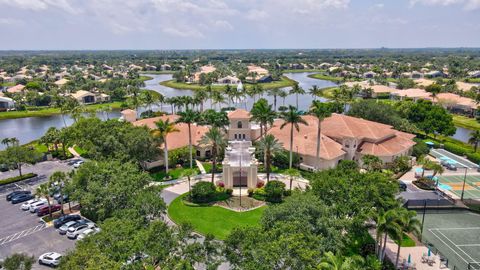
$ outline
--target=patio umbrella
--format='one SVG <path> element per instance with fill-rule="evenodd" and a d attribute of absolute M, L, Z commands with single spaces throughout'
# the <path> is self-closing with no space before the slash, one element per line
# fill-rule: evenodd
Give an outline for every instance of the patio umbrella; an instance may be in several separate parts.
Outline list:
<path fill-rule="evenodd" d="M 428 255 L 430 258 L 431 255 L 431 251 L 429 247 L 428 249 Z"/>
<path fill-rule="evenodd" d="M 409 265 L 411 262 L 411 254 L 408 255 L 408 260 L 407 261 Z"/>

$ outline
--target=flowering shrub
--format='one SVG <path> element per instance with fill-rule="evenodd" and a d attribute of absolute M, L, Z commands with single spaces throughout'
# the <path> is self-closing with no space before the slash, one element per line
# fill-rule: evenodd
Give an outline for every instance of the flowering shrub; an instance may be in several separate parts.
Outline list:
<path fill-rule="evenodd" d="M 264 181 L 259 180 L 257 183 L 256 188 L 261 188 L 265 185 Z"/>

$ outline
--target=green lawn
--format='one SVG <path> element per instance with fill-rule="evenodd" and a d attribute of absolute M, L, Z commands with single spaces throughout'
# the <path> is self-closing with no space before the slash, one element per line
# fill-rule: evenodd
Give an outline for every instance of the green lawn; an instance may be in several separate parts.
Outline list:
<path fill-rule="evenodd" d="M 180 178 L 182 173 L 185 170 L 182 166 L 181 168 L 177 168 L 169 169 L 168 175 L 171 177 L 167 180 L 172 180 Z M 164 168 L 163 170 L 153 173 L 150 174 L 150 175 L 154 180 L 155 181 L 160 181 L 158 182 L 165 181 L 166 174 Z"/>
<path fill-rule="evenodd" d="M 316 79 L 332 81 L 333 82 L 338 82 L 336 83 L 343 81 L 343 77 L 335 77 L 319 73 L 314 74 L 308 75 L 308 77 Z"/>
<path fill-rule="evenodd" d="M 87 153 L 86 150 L 83 149 L 76 145 L 73 147 L 76 152 L 81 156 L 85 155 Z"/>
<path fill-rule="evenodd" d="M 206 86 L 204 86 L 196 84 L 191 84 L 175 82 L 174 80 L 170 80 L 159 83 L 162 84 L 160 85 L 177 89 L 191 90 L 195 90 L 206 89 Z M 296 82 L 284 76 L 283 75 L 279 81 L 274 81 L 270 83 L 259 83 L 265 90 L 293 86 Z M 212 89 L 217 90 L 222 90 L 226 87 L 225 86 L 219 85 L 214 85 L 213 84 Z M 247 87 L 251 85 L 252 84 L 246 83 Z"/>
<path fill-rule="evenodd" d="M 5 83 L 0 83 L 0 86 L 9 87 L 15 86 L 16 85 L 15 82 L 3 82 Z"/>
<path fill-rule="evenodd" d="M 140 80 L 145 81 L 153 79 L 152 77 L 145 75 L 141 75 L 139 78 Z"/>
<path fill-rule="evenodd" d="M 403 236 L 403 240 L 401 246 L 402 247 L 415 247 L 416 245 L 415 241 L 408 236 L 408 235 L 404 233 Z M 394 242 L 398 244 L 398 241 L 396 241 Z"/>
<path fill-rule="evenodd" d="M 333 97 L 333 93 L 334 89 L 338 89 L 338 87 L 330 87 L 322 89 L 321 93 L 321 97 L 327 98 L 330 99 Z"/>
<path fill-rule="evenodd" d="M 319 72 L 319 70 L 317 69 L 288 69 L 281 71 L 285 74 L 286 73 L 296 73 L 313 72 Z"/>
<path fill-rule="evenodd" d="M 143 75 L 154 74 L 173 74 L 176 72 L 174 71 L 143 71 L 139 73 Z"/>
<path fill-rule="evenodd" d="M 168 215 L 175 223 L 183 223 L 187 222 L 193 225 L 195 231 L 204 235 L 211 234 L 219 239 L 224 240 L 234 228 L 249 227 L 255 227 L 260 226 L 260 220 L 262 215 L 266 208 L 265 206 L 246 212 L 236 212 L 217 206 L 188 206 L 184 204 L 182 198 L 187 195 L 182 195 L 173 201 L 168 208 Z"/>
<path fill-rule="evenodd" d="M 28 117 L 42 117 L 49 116 L 57 114 L 60 114 L 60 108 L 50 107 L 41 108 L 40 106 L 36 108 L 30 108 L 24 111 L 14 111 L 0 112 L 0 120 L 9 119 L 23 118 Z M 108 105 L 112 107 L 112 109 L 120 109 L 122 102 L 118 102 L 105 103 L 95 104 L 85 106 L 89 109 L 99 109 L 100 107 Z"/>
<path fill-rule="evenodd" d="M 476 121 L 476 119 L 475 118 L 471 118 L 459 115 L 452 115 L 455 126 L 457 126 L 469 129 L 476 130 L 480 130 L 480 123 Z"/>

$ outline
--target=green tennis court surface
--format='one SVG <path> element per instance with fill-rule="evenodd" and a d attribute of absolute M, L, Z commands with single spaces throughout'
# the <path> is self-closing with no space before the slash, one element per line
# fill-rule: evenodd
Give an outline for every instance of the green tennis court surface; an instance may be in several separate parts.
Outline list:
<path fill-rule="evenodd" d="M 466 210 L 427 210 L 425 217 L 422 240 L 431 246 L 431 250 L 435 253 L 439 253 L 443 256 L 448 259 L 448 265 L 449 269 L 468 270 L 480 270 L 480 215 Z M 421 221 L 423 212 L 419 210 L 418 217 Z"/>
<path fill-rule="evenodd" d="M 451 175 L 447 176 L 438 176 L 439 183 L 438 188 L 444 191 L 448 190 L 456 195 L 460 198 L 462 193 L 463 188 L 464 176 L 462 175 Z M 480 175 L 470 175 L 469 176 L 467 172 L 466 182 L 465 180 L 464 197 L 466 199 L 480 199 Z"/>

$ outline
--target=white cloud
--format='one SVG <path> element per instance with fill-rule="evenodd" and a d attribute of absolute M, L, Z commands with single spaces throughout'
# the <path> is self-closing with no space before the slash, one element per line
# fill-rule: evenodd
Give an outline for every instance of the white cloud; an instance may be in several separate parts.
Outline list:
<path fill-rule="evenodd" d="M 417 4 L 421 4 L 431 6 L 451 6 L 449 5 L 459 4 L 463 5 L 464 9 L 469 10 L 474 10 L 480 8 L 480 0 L 409 0 L 411 8 Z"/>
<path fill-rule="evenodd" d="M 261 21 L 266 19 L 270 16 L 269 15 L 266 11 L 262 10 L 254 9 L 252 9 L 247 12 L 246 17 L 248 20 L 257 21 Z"/>
<path fill-rule="evenodd" d="M 8 18 L 0 18 L 0 25 L 9 25 L 20 24 L 23 22 L 21 21 L 16 19 Z"/>
<path fill-rule="evenodd" d="M 166 27 L 162 29 L 163 32 L 172 36 L 174 36 L 184 38 L 203 38 L 204 36 L 202 33 L 194 29 L 184 29 L 173 27 Z"/>
<path fill-rule="evenodd" d="M 58 8 L 73 14 L 77 13 L 78 11 L 77 9 L 73 8 L 71 4 L 66 0 L 0 0 L 0 4 L 3 4 L 22 9 L 37 11 L 47 10 L 49 8 Z"/>

